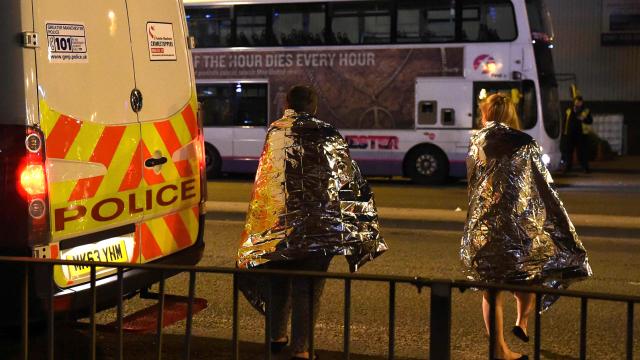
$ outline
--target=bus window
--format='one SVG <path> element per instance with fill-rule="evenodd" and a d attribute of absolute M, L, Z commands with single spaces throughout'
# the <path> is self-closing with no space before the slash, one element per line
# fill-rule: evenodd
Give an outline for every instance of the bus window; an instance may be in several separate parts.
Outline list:
<path fill-rule="evenodd" d="M 537 124 L 537 101 L 534 82 L 530 80 L 526 80 L 522 82 L 506 82 L 502 81 L 490 82 L 474 82 L 474 101 L 473 128 L 478 129 L 482 127 L 481 114 L 479 106 L 488 96 L 496 93 L 500 93 L 510 97 L 516 108 L 520 120 L 521 130 L 526 130 L 531 129 Z"/>
<path fill-rule="evenodd" d="M 461 21 L 462 19 L 462 41 L 476 42 L 499 41 L 513 41 L 517 36 L 517 31 L 513 6 L 509 0 L 468 0 L 463 3 L 462 14 Z"/>
<path fill-rule="evenodd" d="M 560 135 L 561 113 L 556 76 L 554 70 L 554 66 L 552 52 L 551 48 L 545 43 L 541 42 L 537 42 L 533 47 L 540 86 L 540 93 L 544 126 L 545 130 L 550 137 L 556 140 Z"/>
<path fill-rule="evenodd" d="M 192 9 L 188 12 L 187 16 L 189 31 L 190 35 L 196 37 L 196 45 L 203 48 L 210 47 L 224 47 L 231 46 L 231 20 L 229 8 L 214 8 L 210 9 Z"/>
<path fill-rule="evenodd" d="M 267 12 L 268 8 L 263 6 L 237 6 L 234 10 L 236 13 L 236 46 L 265 46 L 269 44 L 269 35 L 267 27 Z"/>
<path fill-rule="evenodd" d="M 549 43 L 554 37 L 554 32 L 549 12 L 544 1 L 542 0 L 526 0 L 527 13 L 529 21 L 531 34 L 534 40 L 542 40 Z"/>
<path fill-rule="evenodd" d="M 450 126 L 455 125 L 455 109 L 451 108 L 443 108 L 441 111 L 441 119 L 442 125 L 445 125 Z"/>
<path fill-rule="evenodd" d="M 336 44 L 364 44 L 389 43 L 391 38 L 391 20 L 389 3 L 385 2 L 366 2 L 364 3 L 335 3 L 332 7 L 332 36 Z"/>
<path fill-rule="evenodd" d="M 421 43 L 444 42 L 451 42 L 455 41 L 455 11 L 450 0 L 425 1 L 403 0 L 398 3 L 397 8 L 397 24 L 396 41 L 399 43 Z"/>
<path fill-rule="evenodd" d="M 325 15 L 325 4 L 285 4 L 283 5 L 274 5 L 272 12 L 272 26 L 276 44 L 285 46 L 308 45 L 320 45 L 324 44 Z"/>
<path fill-rule="evenodd" d="M 537 101 L 535 83 L 531 80 L 524 80 L 522 84 L 522 109 L 520 121 L 523 129 L 531 129 L 536 125 L 538 116 Z"/>
<path fill-rule="evenodd" d="M 556 139 L 560 136 L 561 117 L 562 118 L 557 85 L 556 86 L 541 81 L 540 87 L 541 95 L 541 100 L 543 119 L 545 131 L 551 138 Z"/>
<path fill-rule="evenodd" d="M 241 83 L 226 83 L 222 84 L 197 84 L 198 99 L 202 106 L 203 126 L 208 127 L 243 126 L 266 126 L 267 122 L 268 109 L 267 84 Z"/>
<path fill-rule="evenodd" d="M 437 101 L 420 101 L 418 105 L 418 125 L 432 125 L 436 124 L 437 120 L 437 111 L 438 107 L 437 105 Z"/>

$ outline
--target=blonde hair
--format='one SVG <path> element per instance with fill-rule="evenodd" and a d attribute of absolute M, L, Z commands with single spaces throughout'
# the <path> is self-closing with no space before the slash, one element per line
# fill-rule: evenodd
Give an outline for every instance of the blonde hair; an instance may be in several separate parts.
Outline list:
<path fill-rule="evenodd" d="M 510 98 L 503 94 L 497 93 L 489 96 L 480 104 L 480 108 L 482 115 L 482 119 L 483 123 L 491 121 L 502 123 L 512 128 L 520 130 L 521 128 L 520 123 L 515 106 Z"/>

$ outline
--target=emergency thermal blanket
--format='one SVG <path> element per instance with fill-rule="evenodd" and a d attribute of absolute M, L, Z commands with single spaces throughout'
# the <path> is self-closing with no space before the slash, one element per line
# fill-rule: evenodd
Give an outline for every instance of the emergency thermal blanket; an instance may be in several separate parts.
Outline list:
<path fill-rule="evenodd" d="M 357 165 L 350 157 L 347 144 L 334 127 L 307 115 L 296 115 L 288 111 L 284 118 L 273 123 L 268 132 L 256 177 L 253 193 L 238 255 L 238 267 L 243 268 L 253 268 L 269 261 L 296 259 L 317 255 L 345 255 L 353 271 L 388 248 L 379 233 L 377 214 L 373 195 L 367 183 L 362 177 Z"/>
<path fill-rule="evenodd" d="M 592 272 L 589 265 L 586 251 L 578 237 L 563 205 L 556 192 L 550 185 L 552 179 L 541 158 L 541 149 L 529 135 L 496 122 L 489 122 L 487 126 L 472 136 L 467 160 L 469 208 L 461 244 L 460 256 L 469 280 L 507 283 L 538 284 L 554 287 L 566 287 L 571 281 L 591 276 Z"/>
<path fill-rule="evenodd" d="M 379 232 L 377 213 L 372 192 L 361 174 L 357 165 L 350 157 L 347 143 L 334 127 L 311 116 L 287 110 L 283 118 L 271 124 L 269 128 L 257 172 L 252 196 L 237 258 L 237 267 L 242 268 L 257 268 L 272 261 L 297 260 L 312 256 L 324 256 L 345 255 L 351 270 L 355 271 L 365 263 L 387 250 L 387 246 Z M 264 310 L 263 279 L 246 276 L 241 282 L 241 288 L 251 303 L 260 310 Z"/>

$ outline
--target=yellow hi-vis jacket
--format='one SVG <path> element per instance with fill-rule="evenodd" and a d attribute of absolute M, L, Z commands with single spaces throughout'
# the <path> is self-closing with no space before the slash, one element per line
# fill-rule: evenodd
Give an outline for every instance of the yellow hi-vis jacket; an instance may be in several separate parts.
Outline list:
<path fill-rule="evenodd" d="M 577 116 L 577 120 L 581 121 L 582 131 L 583 134 L 587 134 L 591 132 L 591 126 L 592 120 L 590 121 L 586 120 L 590 118 L 590 111 L 588 108 L 582 110 Z M 569 131 L 569 122 L 571 114 L 573 110 L 571 107 L 566 109 L 565 124 L 563 135 L 568 135 Z"/>

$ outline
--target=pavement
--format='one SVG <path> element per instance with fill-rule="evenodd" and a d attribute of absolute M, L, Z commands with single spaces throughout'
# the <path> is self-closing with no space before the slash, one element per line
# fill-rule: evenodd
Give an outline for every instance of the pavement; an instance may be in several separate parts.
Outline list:
<path fill-rule="evenodd" d="M 591 173 L 585 174 L 578 171 L 567 174 L 555 174 L 554 179 L 557 184 L 562 187 L 570 187 L 575 189 L 592 188 L 617 190 L 640 191 L 640 156 L 622 156 L 609 161 L 594 162 L 590 163 Z"/>
<path fill-rule="evenodd" d="M 592 164 L 592 172 L 588 174 L 577 172 L 566 174 L 554 174 L 554 180 L 560 192 L 580 191 L 617 192 L 624 192 L 636 193 L 640 192 L 640 156 L 627 156 L 604 162 L 596 162 Z M 404 207 L 400 206 L 388 207 L 377 207 L 381 223 L 386 227 L 419 228 L 450 230 L 461 229 L 466 219 L 466 210 L 459 207 L 452 209 Z M 601 236 L 605 234 L 616 237 L 629 238 L 640 237 L 640 220 L 639 216 L 611 215 L 599 213 L 575 213 L 571 212 L 570 218 L 581 234 L 596 236 Z M 232 201 L 207 201 L 208 219 L 243 219 L 248 206 L 248 202 Z"/>

